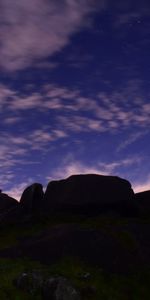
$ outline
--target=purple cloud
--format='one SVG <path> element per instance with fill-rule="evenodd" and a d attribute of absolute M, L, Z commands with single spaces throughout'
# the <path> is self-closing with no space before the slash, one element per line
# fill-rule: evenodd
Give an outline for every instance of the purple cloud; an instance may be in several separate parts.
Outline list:
<path fill-rule="evenodd" d="M 49 56 L 50 56 L 59 51 L 68 44 L 71 35 L 77 31 L 83 26 L 85 25 L 85 20 L 88 14 L 96 8 L 96 0 L 71 0 L 57 1 L 53 0 L 49 1 L 43 0 L 12 0 L 14 1 L 6 0 L 1 0 L 0 21 L 0 34 L 1 38 L 0 49 L 0 67 L 5 70 L 10 71 L 14 71 L 25 68 L 37 62 L 38 59 L 44 59 Z M 100 1 L 99 8 L 103 8 L 104 2 L 106 1 Z"/>

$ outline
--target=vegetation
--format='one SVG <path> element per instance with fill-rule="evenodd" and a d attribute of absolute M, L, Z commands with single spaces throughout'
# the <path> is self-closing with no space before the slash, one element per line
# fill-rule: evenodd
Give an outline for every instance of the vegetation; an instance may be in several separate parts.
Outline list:
<path fill-rule="evenodd" d="M 19 300 L 38 300 L 42 299 L 41 296 L 40 291 L 33 291 L 29 293 L 22 291 L 18 290 L 13 283 L 13 282 L 21 272 L 27 272 L 32 270 L 36 271 L 40 271 L 46 277 L 56 275 L 56 274 L 64 276 L 70 279 L 73 284 L 79 289 L 84 299 L 99 300 L 99 299 L 108 300 L 139 300 L 148 299 L 149 295 L 150 271 L 145 271 L 130 275 L 126 276 L 122 276 L 115 274 L 110 274 L 103 271 L 102 269 L 92 268 L 70 257 L 64 259 L 58 264 L 50 266 L 44 266 L 36 262 L 31 261 L 24 259 L 11 260 L 7 259 L 1 259 L 0 262 L 0 299 Z M 86 279 L 86 274 L 89 275 Z"/>
<path fill-rule="evenodd" d="M 42 299 L 40 291 L 35 290 L 30 293 L 17 289 L 14 284 L 14 280 L 23 272 L 39 271 L 45 278 L 56 275 L 61 275 L 69 279 L 80 292 L 82 296 L 83 300 L 143 300 L 149 298 L 150 276 L 150 270 L 148 269 L 139 270 L 139 272 L 126 275 L 115 274 L 107 272 L 102 269 L 83 264 L 83 262 L 71 257 L 65 257 L 56 264 L 50 265 L 43 265 L 38 262 L 23 258 L 21 259 L 6 259 L 0 258 L 0 299 L 7 300 L 40 300 Z M 10 226 L 2 226 L 0 232 L 0 249 L 4 249 L 18 244 L 21 239 L 38 234 L 43 230 L 47 229 L 56 224 L 73 223 L 79 223 L 82 227 L 101 228 L 105 231 L 111 233 L 115 239 L 117 239 L 129 249 L 133 250 L 137 247 L 136 241 L 131 234 L 121 226 L 135 221 L 125 218 L 124 219 L 117 217 L 116 218 L 104 216 L 92 218 L 85 218 L 81 216 L 73 218 L 71 217 L 58 216 L 50 219 L 41 217 L 37 222 L 36 218 L 30 221 L 22 223 L 19 228 L 17 224 Z M 148 219 L 136 220 L 136 222 L 147 223 Z M 120 226 L 119 231 L 115 232 L 112 228 L 114 226 Z"/>

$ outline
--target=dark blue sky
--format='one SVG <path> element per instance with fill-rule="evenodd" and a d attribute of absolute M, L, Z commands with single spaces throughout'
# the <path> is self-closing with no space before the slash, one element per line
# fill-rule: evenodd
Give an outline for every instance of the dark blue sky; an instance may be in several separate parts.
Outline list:
<path fill-rule="evenodd" d="M 117 175 L 130 180 L 135 191 L 150 189 L 150 165 L 149 161 L 150 147 L 150 81 L 149 77 L 150 67 L 150 4 L 146 1 L 129 1 L 65 0 L 61 1 L 47 0 L 1 0 L 0 21 L 0 139 L 0 182 L 2 190 L 19 199 L 21 193 L 26 186 L 34 182 L 40 182 L 45 186 L 49 180 L 66 177 L 76 173 L 95 173 Z"/>

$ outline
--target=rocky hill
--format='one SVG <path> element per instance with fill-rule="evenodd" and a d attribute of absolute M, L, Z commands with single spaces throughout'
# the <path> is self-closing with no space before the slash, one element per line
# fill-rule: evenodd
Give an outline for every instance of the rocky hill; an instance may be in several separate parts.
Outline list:
<path fill-rule="evenodd" d="M 0 299 L 28 299 L 75 300 L 90 300 L 111 299 L 118 300 L 139 299 L 143 300 L 149 298 L 150 274 L 150 191 L 134 194 L 131 185 L 127 180 L 113 176 L 105 176 L 93 174 L 73 175 L 66 179 L 50 182 L 44 194 L 41 184 L 35 183 L 25 189 L 19 203 L 5 195 L 1 192 L 0 199 L 2 206 L 0 224 L 1 235 L 0 244 L 0 262 L 1 284 Z M 5 198 L 7 206 L 4 205 Z"/>

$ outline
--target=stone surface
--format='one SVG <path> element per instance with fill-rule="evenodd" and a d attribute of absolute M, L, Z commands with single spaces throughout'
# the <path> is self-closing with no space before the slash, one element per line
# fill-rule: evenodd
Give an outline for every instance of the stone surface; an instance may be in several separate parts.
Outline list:
<path fill-rule="evenodd" d="M 95 287 L 90 285 L 85 286 L 81 287 L 80 293 L 81 295 L 82 300 L 83 299 L 93 299 L 94 296 L 94 299 L 97 291 Z"/>
<path fill-rule="evenodd" d="M 43 202 L 43 206 L 46 211 L 57 212 L 67 212 L 67 211 L 75 213 L 76 212 L 86 213 L 99 212 L 107 210 L 116 210 L 124 212 L 126 210 L 132 210 L 134 205 L 133 195 L 134 195 L 131 185 L 127 180 L 118 177 L 112 176 L 107 176 L 92 174 L 85 175 L 75 175 L 71 176 L 66 179 L 57 181 L 53 181 L 48 184 L 44 197 Z"/>
<path fill-rule="evenodd" d="M 54 278 L 49 278 L 45 283 L 43 289 L 43 300 L 80 300 L 80 296 L 78 292 L 70 283 L 66 278 L 62 277 L 52 277 Z"/>
<path fill-rule="evenodd" d="M 12 208 L 18 205 L 18 201 L 13 198 L 8 196 L 8 195 L 1 192 L 0 195 L 0 214 L 7 211 Z"/>
<path fill-rule="evenodd" d="M 80 300 L 80 297 L 79 293 L 65 277 L 58 277 L 58 276 L 46 278 L 39 272 L 32 271 L 30 272 L 24 272 L 19 275 L 13 282 L 13 283 L 17 288 L 30 294 L 34 296 L 41 294 L 43 300 Z"/>
<path fill-rule="evenodd" d="M 144 216 L 150 216 L 150 190 L 146 191 L 137 193 L 134 195 L 135 199 L 135 201 L 137 204 L 138 205 L 141 216 L 143 215 Z"/>
<path fill-rule="evenodd" d="M 43 192 L 43 188 L 41 184 L 39 183 L 34 183 L 25 189 L 21 197 L 20 202 L 20 206 L 21 206 L 24 213 L 29 214 L 40 212 L 40 210 L 42 206 L 44 193 Z"/>
<path fill-rule="evenodd" d="M 27 239 L 22 243 L 10 248 L 0 250 L 0 257 L 8 257 L 12 258 L 27 257 L 33 260 L 35 260 L 47 265 L 57 264 L 67 257 L 71 257 L 75 261 L 81 261 L 83 264 L 99 268 L 107 272 L 114 273 L 127 274 L 131 272 L 135 272 L 142 268 L 150 265 L 149 247 L 150 243 L 150 225 L 146 224 L 128 224 L 117 225 L 113 224 L 105 226 L 102 221 L 100 228 L 85 228 L 76 224 L 61 224 L 42 231 L 38 234 L 31 238 Z"/>
<path fill-rule="evenodd" d="M 13 284 L 19 289 L 34 295 L 35 294 L 42 289 L 43 284 L 44 280 L 42 275 L 38 272 L 33 271 L 31 272 L 24 272 L 22 273 L 14 280 Z"/>

